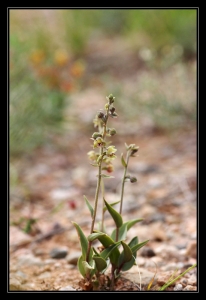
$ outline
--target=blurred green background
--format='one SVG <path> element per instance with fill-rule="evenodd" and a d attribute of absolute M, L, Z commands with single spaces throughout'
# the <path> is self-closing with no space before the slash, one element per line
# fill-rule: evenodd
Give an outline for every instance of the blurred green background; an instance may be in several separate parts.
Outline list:
<path fill-rule="evenodd" d="M 174 130 L 179 127 L 183 128 L 196 127 L 196 57 L 197 9 L 191 9 L 25 9 L 9 9 L 9 29 L 10 113 L 10 155 L 11 159 L 30 153 L 45 144 L 54 143 L 55 136 L 64 136 L 70 130 L 69 121 L 75 126 L 74 118 L 65 114 L 72 102 L 73 96 L 84 92 L 90 88 L 98 88 L 103 99 L 108 94 L 113 93 L 118 100 L 119 110 L 125 121 L 138 122 L 143 125 L 150 122 L 158 128 L 168 131 Z M 81 123 L 81 117 L 76 124 Z"/>

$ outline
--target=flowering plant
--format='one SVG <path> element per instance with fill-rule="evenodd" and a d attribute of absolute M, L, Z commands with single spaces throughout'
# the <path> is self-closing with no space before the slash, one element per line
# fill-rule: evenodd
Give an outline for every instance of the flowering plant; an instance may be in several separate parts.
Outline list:
<path fill-rule="evenodd" d="M 113 170 L 113 161 L 116 157 L 116 153 L 117 149 L 112 145 L 108 146 L 107 137 L 111 137 L 116 134 L 115 128 L 108 128 L 108 122 L 109 118 L 115 118 L 118 116 L 114 107 L 115 97 L 110 93 L 105 104 L 104 111 L 98 113 L 93 121 L 95 129 L 98 128 L 98 132 L 94 132 L 91 138 L 93 142 L 93 150 L 88 152 L 88 157 L 92 162 L 91 164 L 98 169 L 97 179 L 97 183 L 94 202 L 94 208 L 85 195 L 84 198 L 91 215 L 92 220 L 91 223 L 90 234 L 86 237 L 80 226 L 76 223 L 72 222 L 76 229 L 79 237 L 82 253 L 78 260 L 78 268 L 83 278 L 81 284 L 84 290 L 102 290 L 105 286 L 111 290 L 114 290 L 116 280 L 121 274 L 121 272 L 126 271 L 133 267 L 136 263 L 136 259 L 137 251 L 146 244 L 150 240 L 146 240 L 140 243 L 137 236 L 133 237 L 127 244 L 126 240 L 128 230 L 137 223 L 144 219 L 134 219 L 123 223 L 122 212 L 125 182 L 129 180 L 132 184 L 137 181 L 136 177 L 128 175 L 127 171 L 130 158 L 135 156 L 138 151 L 139 147 L 134 144 L 127 145 L 125 142 L 126 152 L 126 160 L 121 154 L 121 162 L 124 169 L 122 180 L 120 201 L 112 203 L 108 203 L 105 199 L 103 191 L 102 218 L 99 231 L 95 227 L 96 216 L 99 200 L 99 195 L 104 178 L 112 178 L 114 177 L 101 172 L 106 169 L 110 174 Z M 107 234 L 104 225 L 104 214 L 107 210 L 114 222 L 115 226 L 111 234 Z M 93 246 L 95 239 L 101 243 L 101 247 L 96 248 Z M 119 203 L 119 212 L 113 206 Z M 100 151 L 96 152 L 97 148 Z"/>

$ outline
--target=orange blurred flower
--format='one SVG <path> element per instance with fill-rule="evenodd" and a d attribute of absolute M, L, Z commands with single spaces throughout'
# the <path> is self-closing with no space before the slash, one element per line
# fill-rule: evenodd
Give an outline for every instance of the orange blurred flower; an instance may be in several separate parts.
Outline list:
<path fill-rule="evenodd" d="M 78 77 L 78 78 L 82 76 L 85 70 L 85 64 L 81 61 L 77 61 L 75 62 L 74 62 L 73 66 L 72 64 L 70 71 L 72 76 L 73 75 L 74 77 Z"/>
<path fill-rule="evenodd" d="M 30 56 L 30 60 L 31 58 L 32 63 L 36 64 L 40 64 L 43 60 L 44 62 L 45 56 L 45 54 L 43 50 L 35 50 L 35 52 L 34 50 Z"/>
<path fill-rule="evenodd" d="M 54 56 L 54 60 L 57 65 L 62 66 L 66 65 L 68 63 L 69 59 L 68 53 L 64 50 L 63 49 L 59 49 L 55 51 Z"/>

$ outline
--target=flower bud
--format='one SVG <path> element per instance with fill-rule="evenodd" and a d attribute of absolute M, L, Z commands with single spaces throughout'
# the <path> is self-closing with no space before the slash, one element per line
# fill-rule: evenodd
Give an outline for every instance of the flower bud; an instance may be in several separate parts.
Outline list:
<path fill-rule="evenodd" d="M 134 177 L 130 177 L 130 182 L 132 183 L 137 182 L 137 179 Z"/>
<path fill-rule="evenodd" d="M 114 98 L 112 94 L 110 94 L 107 98 L 109 101 L 110 106 L 113 102 L 114 103 L 115 96 Z"/>
<path fill-rule="evenodd" d="M 102 119 L 104 117 L 104 113 L 100 112 L 99 111 L 98 118 Z"/>
<path fill-rule="evenodd" d="M 112 136 L 116 134 L 116 132 L 115 128 L 111 128 L 109 132 L 110 135 Z"/>
<path fill-rule="evenodd" d="M 94 132 L 92 136 L 93 139 L 96 139 L 98 137 L 103 137 L 101 136 L 103 135 L 98 132 Z"/>

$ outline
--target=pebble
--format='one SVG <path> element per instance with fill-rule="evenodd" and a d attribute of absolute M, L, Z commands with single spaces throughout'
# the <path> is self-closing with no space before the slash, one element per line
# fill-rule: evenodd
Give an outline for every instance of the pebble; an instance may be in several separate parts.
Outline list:
<path fill-rule="evenodd" d="M 53 248 L 50 253 L 50 257 L 53 258 L 58 259 L 65 258 L 67 256 L 68 252 L 68 248 Z"/>
<path fill-rule="evenodd" d="M 78 260 L 82 253 L 80 251 L 78 252 L 77 250 L 77 252 L 69 254 L 66 259 L 69 264 L 76 265 Z"/>
<path fill-rule="evenodd" d="M 181 291 L 183 288 L 182 284 L 176 284 L 173 290 L 176 291 Z"/>
<path fill-rule="evenodd" d="M 147 246 L 143 247 L 143 248 L 141 252 L 141 256 L 146 257 L 151 257 L 155 256 L 155 253 L 153 249 Z"/>

